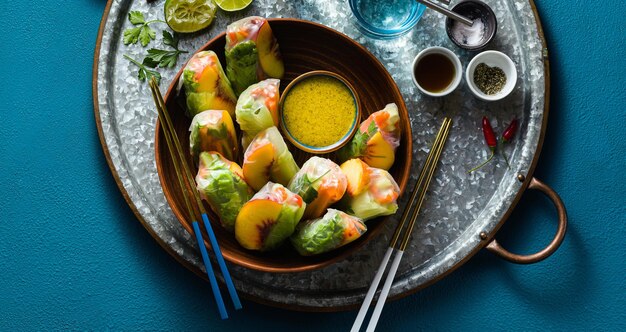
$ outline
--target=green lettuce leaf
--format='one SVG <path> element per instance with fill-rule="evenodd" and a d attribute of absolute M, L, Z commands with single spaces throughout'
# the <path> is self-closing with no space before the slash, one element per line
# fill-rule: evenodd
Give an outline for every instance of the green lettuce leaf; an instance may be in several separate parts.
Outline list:
<path fill-rule="evenodd" d="M 258 82 L 257 72 L 258 58 L 258 52 L 255 41 L 245 41 L 238 44 L 233 48 L 225 52 L 226 62 L 226 74 L 229 79 L 236 94 L 238 95 L 251 85 Z"/>
<path fill-rule="evenodd" d="M 243 205 L 252 197 L 252 191 L 244 180 L 230 170 L 228 165 L 216 154 L 205 152 L 200 153 L 200 166 L 205 172 L 205 176 L 196 178 L 198 189 L 202 194 L 214 211 L 219 215 L 221 224 L 227 229 L 233 231 L 236 218 Z"/>

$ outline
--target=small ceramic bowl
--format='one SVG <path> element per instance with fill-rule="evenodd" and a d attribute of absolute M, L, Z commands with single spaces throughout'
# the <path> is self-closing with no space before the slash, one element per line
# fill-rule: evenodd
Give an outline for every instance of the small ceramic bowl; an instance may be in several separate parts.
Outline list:
<path fill-rule="evenodd" d="M 414 83 L 422 93 L 432 97 L 441 97 L 449 94 L 457 88 L 462 78 L 462 65 L 457 55 L 448 49 L 443 47 L 436 46 L 434 47 L 429 47 L 421 51 L 415 58 L 412 65 L 412 77 Z M 416 75 L 416 69 L 420 60 L 426 56 L 434 53 L 441 54 L 447 57 L 453 64 L 455 68 L 455 73 L 452 81 L 443 91 L 433 92 L 426 89 L 419 84 Z"/>
<path fill-rule="evenodd" d="M 494 101 L 502 99 L 512 92 L 517 82 L 517 71 L 514 63 L 506 54 L 496 51 L 484 51 L 473 58 L 470 62 L 466 70 L 466 82 L 473 94 L 480 99 L 487 101 Z M 503 88 L 497 93 L 490 95 L 484 93 L 479 89 L 474 81 L 474 73 L 476 68 L 481 62 L 491 67 L 498 67 L 503 70 L 506 76 L 506 82 Z"/>
<path fill-rule="evenodd" d="M 361 109 L 358 95 L 352 85 L 343 77 L 333 72 L 320 70 L 316 70 L 305 73 L 297 77 L 292 81 L 288 85 L 282 93 L 279 103 L 280 119 L 280 128 L 284 135 L 293 145 L 302 150 L 314 154 L 326 154 L 337 150 L 347 144 L 356 132 L 360 121 Z M 336 79 L 348 88 L 353 97 L 355 106 L 354 113 L 350 127 L 346 134 L 337 141 L 330 145 L 324 146 L 314 146 L 308 145 L 298 140 L 291 132 L 285 123 L 283 107 L 284 107 L 284 102 L 293 87 L 306 80 L 317 76 L 327 76 Z"/>
<path fill-rule="evenodd" d="M 497 22 L 496 15 L 490 7 L 481 1 L 475 0 L 467 0 L 457 4 L 450 10 L 466 17 L 474 22 L 473 26 L 469 27 L 450 18 L 446 18 L 446 32 L 451 41 L 459 47 L 468 50 L 475 51 L 484 48 L 494 37 L 497 30 Z"/>

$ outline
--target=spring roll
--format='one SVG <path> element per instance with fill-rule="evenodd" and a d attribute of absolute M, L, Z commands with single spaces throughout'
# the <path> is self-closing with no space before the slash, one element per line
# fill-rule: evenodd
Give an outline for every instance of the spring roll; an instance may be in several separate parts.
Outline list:
<path fill-rule="evenodd" d="M 298 172 L 299 168 L 290 152 L 281 135 L 276 127 L 270 127 L 257 134 L 244 153 L 243 171 L 244 177 L 253 189 L 258 190 L 262 187 L 269 181 L 276 182 L 286 186 L 296 173 Z"/>
<path fill-rule="evenodd" d="M 251 141 L 258 133 L 267 128 L 274 126 L 278 126 L 279 122 L 278 114 L 279 88 L 280 80 L 276 79 L 266 79 L 249 87 L 242 93 L 238 99 L 235 111 L 236 115 L 236 120 L 243 132 L 242 143 L 243 148 L 246 149 Z"/>
<path fill-rule="evenodd" d="M 233 88 L 238 95 L 249 86 L 267 78 L 282 78 L 284 74 L 284 66 L 277 42 L 268 21 L 264 18 L 256 16 L 251 16 L 232 23 L 227 27 L 225 52 L 226 56 L 226 69 L 228 77 L 231 80 Z"/>
<path fill-rule="evenodd" d="M 199 166 L 196 178 L 197 188 L 202 198 L 207 201 L 213 211 L 219 216 L 220 222 L 225 228 L 232 231 L 234 228 L 236 218 L 243 205 L 252 197 L 253 191 L 243 179 L 242 169 L 235 163 L 228 160 L 216 152 L 201 152 L 199 158 Z"/>
<path fill-rule="evenodd" d="M 307 204 L 304 216 L 305 219 L 317 218 L 323 215 L 328 207 L 332 204 L 340 200 L 346 191 L 347 183 L 347 178 L 338 165 L 331 160 L 314 156 L 304 163 L 302 167 L 291 180 L 288 187 L 290 190 L 300 195 Z"/>
<path fill-rule="evenodd" d="M 233 118 L 235 115 L 235 107 L 237 99 L 231 87 L 231 84 L 224 72 L 217 56 L 213 51 L 202 51 L 194 55 L 188 62 L 184 69 L 181 79 L 186 92 L 187 115 L 191 118 L 200 112 L 211 109 L 226 110 Z"/>
<path fill-rule="evenodd" d="M 322 218 L 301 222 L 297 227 L 295 232 L 290 238 L 291 243 L 298 252 L 304 256 L 316 255 L 330 251 L 345 245 L 357 239 L 366 232 L 367 228 L 363 222 L 358 218 L 347 214 L 341 211 L 333 209 L 329 209 Z"/>
<path fill-rule="evenodd" d="M 400 191 L 399 187 L 393 178 L 387 171 L 380 169 L 366 166 L 362 174 L 348 174 L 348 189 L 339 204 L 346 212 L 360 218 L 365 221 L 380 216 L 389 215 L 393 214 L 398 210 L 398 206 L 396 201 L 399 195 Z M 341 165 L 343 171 L 346 166 L 347 162 Z M 351 159 L 360 162 L 358 159 Z M 357 184 L 352 182 L 357 180 Z"/>
<path fill-rule="evenodd" d="M 235 225 L 235 238 L 245 249 L 265 251 L 274 249 L 278 247 L 288 238 L 292 235 L 304 212 L 306 205 L 300 196 L 290 191 L 282 185 L 269 182 L 259 190 L 242 208 L 237 217 Z"/>
<path fill-rule="evenodd" d="M 208 110 L 197 114 L 192 120 L 190 127 L 190 151 L 196 162 L 201 152 L 213 151 L 218 152 L 227 159 L 232 161 L 237 160 L 239 153 L 239 147 L 237 143 L 235 128 L 232 120 L 227 111 L 219 110 Z"/>
<path fill-rule="evenodd" d="M 389 170 L 395 161 L 395 150 L 400 145 L 401 131 L 399 124 L 399 119 L 398 106 L 394 103 L 386 105 L 384 109 L 373 113 L 361 124 L 357 132 L 351 142 L 338 151 L 338 155 L 341 161 L 345 161 L 354 158 L 360 158 L 370 166 L 386 170 Z"/>

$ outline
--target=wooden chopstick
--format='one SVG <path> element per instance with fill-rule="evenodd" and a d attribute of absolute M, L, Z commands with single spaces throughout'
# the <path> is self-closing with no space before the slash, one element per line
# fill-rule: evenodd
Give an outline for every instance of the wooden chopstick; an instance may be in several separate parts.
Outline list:
<path fill-rule="evenodd" d="M 185 156 L 169 116 L 166 106 L 155 79 L 150 80 L 150 87 L 156 104 L 160 122 L 162 125 L 168 148 L 173 161 L 174 166 L 183 195 L 187 209 L 191 218 L 194 231 L 202 256 L 216 302 L 222 319 L 228 318 L 226 310 L 209 257 L 208 256 L 200 228 L 196 220 L 196 209 L 200 214 L 211 244 L 214 254 L 219 266 L 235 309 L 238 310 L 242 308 L 241 303 L 212 228 L 199 194 L 198 194 L 193 176 L 185 160 Z M 194 197 L 196 205 L 192 204 L 188 198 L 190 195 Z"/>
<path fill-rule="evenodd" d="M 374 331 L 381 313 L 403 254 L 408 242 L 416 220 L 420 210 L 426 193 L 435 171 L 449 133 L 451 125 L 451 119 L 445 118 L 440 128 L 415 185 L 408 203 L 402 215 L 401 220 L 396 229 L 385 254 L 352 327 L 350 332 L 357 332 L 359 331 L 381 280 L 392 253 L 396 252 L 395 256 L 380 294 L 375 308 L 366 331 Z M 414 204 L 417 198 L 417 204 L 413 210 L 410 220 L 399 248 L 396 248 L 403 229 L 405 225 L 411 209 Z"/>

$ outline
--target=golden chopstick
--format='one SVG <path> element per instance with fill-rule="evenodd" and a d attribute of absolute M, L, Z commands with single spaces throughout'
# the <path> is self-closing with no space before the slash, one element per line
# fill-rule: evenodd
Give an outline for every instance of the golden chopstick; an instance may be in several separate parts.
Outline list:
<path fill-rule="evenodd" d="M 418 214 L 423 202 L 426 192 L 434 174 L 450 130 L 452 120 L 446 117 L 441 126 L 414 187 L 413 191 L 392 238 L 389 246 L 385 254 L 352 327 L 350 332 L 358 332 L 360 329 L 383 275 L 392 253 L 395 251 L 396 253 L 375 308 L 366 331 L 374 331 L 390 289 L 405 248 L 406 248 L 411 233 Z M 410 221 L 402 241 L 400 248 L 396 248 L 397 243 L 410 211 L 417 197 L 418 202 L 416 207 L 413 211 Z"/>

